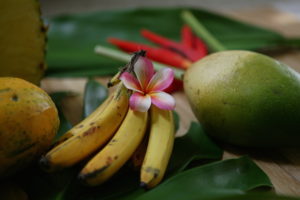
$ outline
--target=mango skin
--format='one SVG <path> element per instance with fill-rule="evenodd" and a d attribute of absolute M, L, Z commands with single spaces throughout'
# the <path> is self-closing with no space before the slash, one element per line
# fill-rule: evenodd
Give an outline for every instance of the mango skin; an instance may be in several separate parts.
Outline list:
<path fill-rule="evenodd" d="M 195 63 L 187 70 L 184 76 L 184 89 L 194 113 L 209 135 L 223 142 L 245 147 L 263 147 L 267 148 L 272 147 L 300 146 L 300 75 L 292 69 L 281 63 L 267 56 L 261 54 L 248 51 L 223 51 L 225 52 L 214 53 Z"/>
<path fill-rule="evenodd" d="M 51 144 L 59 126 L 59 119 L 57 109 L 49 96 L 40 88 L 24 80 L 17 78 L 10 78 L 4 77 L 0 79 L 0 161 L 0 179 L 10 175 L 26 167 L 47 150 Z"/>

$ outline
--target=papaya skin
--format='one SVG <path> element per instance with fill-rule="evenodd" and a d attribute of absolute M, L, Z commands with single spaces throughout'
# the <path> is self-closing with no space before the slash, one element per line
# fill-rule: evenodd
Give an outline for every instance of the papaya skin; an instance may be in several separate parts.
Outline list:
<path fill-rule="evenodd" d="M 40 88 L 24 80 L 17 78 L 10 78 L 4 77 L 0 79 L 0 161 L 0 178 L 8 176 L 25 167 L 31 163 L 43 153 L 44 153 L 51 144 L 59 126 L 59 119 L 57 110 L 49 95 Z"/>
<path fill-rule="evenodd" d="M 248 51 L 223 51 L 225 52 L 214 53 L 195 63 L 188 69 L 184 76 L 184 89 L 194 113 L 204 128 L 207 134 L 223 142 L 245 147 L 283 147 L 300 146 L 300 75 L 292 69 L 281 63 L 267 56 L 261 54 Z"/>

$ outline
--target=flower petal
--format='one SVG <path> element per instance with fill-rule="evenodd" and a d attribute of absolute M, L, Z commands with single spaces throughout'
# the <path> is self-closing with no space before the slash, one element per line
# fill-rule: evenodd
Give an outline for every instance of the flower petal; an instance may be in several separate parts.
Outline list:
<path fill-rule="evenodd" d="M 144 57 L 139 57 L 137 61 L 134 66 L 134 71 L 140 84 L 142 89 L 144 90 L 146 89 L 149 82 L 153 76 L 154 74 L 154 70 L 152 62 L 148 59 Z"/>
<path fill-rule="evenodd" d="M 170 86 L 174 79 L 174 73 L 172 69 L 168 68 L 164 68 L 160 70 L 152 77 L 152 78 L 149 83 L 146 91 L 148 92 L 161 91 L 165 89 Z"/>
<path fill-rule="evenodd" d="M 170 94 L 163 92 L 153 92 L 149 94 L 151 98 L 151 102 L 156 106 L 161 109 L 169 110 L 173 110 L 175 107 L 175 99 Z"/>
<path fill-rule="evenodd" d="M 127 89 L 128 89 L 142 93 L 143 93 L 141 89 L 140 85 L 137 79 L 131 74 L 127 72 L 123 72 L 120 77 L 120 79 L 123 83 Z"/>
<path fill-rule="evenodd" d="M 137 92 L 136 92 L 132 94 L 130 98 L 130 107 L 133 111 L 134 110 L 142 112 L 145 112 L 150 108 L 151 104 L 151 99 L 149 95 L 144 95 Z"/>

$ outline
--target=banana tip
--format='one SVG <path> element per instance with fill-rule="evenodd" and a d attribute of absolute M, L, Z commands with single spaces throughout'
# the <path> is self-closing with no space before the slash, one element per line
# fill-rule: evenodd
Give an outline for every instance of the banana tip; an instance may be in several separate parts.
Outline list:
<path fill-rule="evenodd" d="M 146 189 L 147 189 L 147 184 L 144 182 L 140 182 L 140 187 Z"/>
<path fill-rule="evenodd" d="M 89 178 L 89 174 L 79 173 L 79 176 L 78 174 L 77 179 L 82 185 L 87 186 L 96 186 L 99 184 L 94 184 L 87 178 Z"/>
<path fill-rule="evenodd" d="M 50 163 L 48 159 L 44 156 L 42 156 L 39 162 L 40 165 L 42 169 L 46 170 L 47 172 L 50 168 Z"/>
<path fill-rule="evenodd" d="M 112 87 L 114 85 L 110 82 L 108 82 L 107 85 L 107 87 Z"/>
<path fill-rule="evenodd" d="M 83 174 L 79 174 L 77 177 L 77 178 L 81 183 L 85 183 L 85 178 L 87 177 Z"/>

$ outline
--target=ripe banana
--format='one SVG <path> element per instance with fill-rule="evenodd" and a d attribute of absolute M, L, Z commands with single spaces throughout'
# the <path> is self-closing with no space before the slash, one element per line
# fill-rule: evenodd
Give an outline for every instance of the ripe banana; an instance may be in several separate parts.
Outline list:
<path fill-rule="evenodd" d="M 152 105 L 151 110 L 151 115 L 150 130 L 149 139 L 144 161 L 141 168 L 141 172 L 140 176 L 141 186 L 151 188 L 157 185 L 162 179 L 165 173 L 171 154 L 173 147 L 175 135 L 174 130 L 174 124 L 172 111 L 166 110 L 162 110 Z"/>
<path fill-rule="evenodd" d="M 97 150 L 111 138 L 122 122 L 127 112 L 128 108 L 128 92 L 121 82 L 113 94 L 112 98 L 104 110 L 100 109 L 101 113 L 95 115 L 91 121 L 87 120 L 80 132 L 70 138 L 62 143 L 55 147 L 46 154 L 40 161 L 41 166 L 47 171 L 53 171 L 62 168 L 69 167 L 77 163 L 86 158 Z"/>
<path fill-rule="evenodd" d="M 61 137 L 59 139 L 53 146 L 56 146 L 67 140 L 73 136 L 74 136 L 85 131 L 89 128 L 89 124 L 93 123 L 93 121 L 97 120 L 101 114 L 107 106 L 109 102 L 113 99 L 113 95 L 109 95 L 107 99 L 93 112 L 90 115 L 73 127 L 68 131 Z"/>
<path fill-rule="evenodd" d="M 91 186 L 94 186 L 102 183 L 109 179 L 112 175 L 116 173 L 130 158 L 142 140 L 146 131 L 148 114 L 147 112 L 139 112 L 129 109 L 129 110 L 123 122 L 118 130 L 115 135 L 105 147 L 93 158 L 87 164 L 82 170 L 79 175 L 79 178 L 84 182 Z"/>
<path fill-rule="evenodd" d="M 117 84 L 121 81 L 119 78 L 122 72 L 120 70 L 118 73 L 113 76 L 110 80 L 107 85 L 109 87 L 111 87 Z"/>

